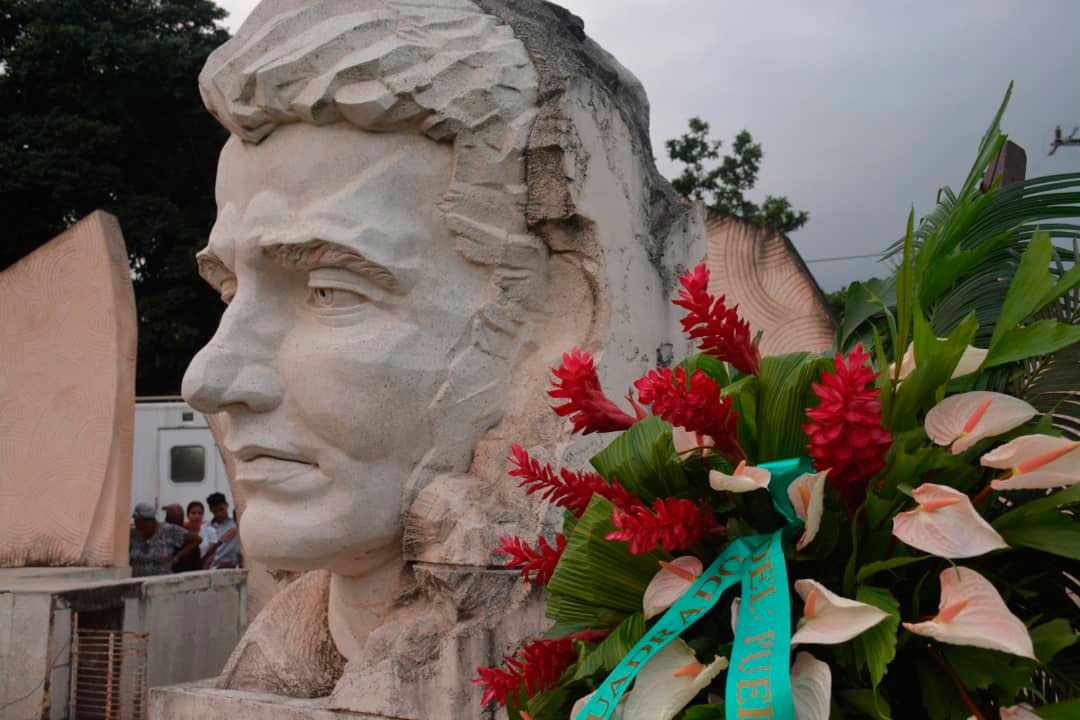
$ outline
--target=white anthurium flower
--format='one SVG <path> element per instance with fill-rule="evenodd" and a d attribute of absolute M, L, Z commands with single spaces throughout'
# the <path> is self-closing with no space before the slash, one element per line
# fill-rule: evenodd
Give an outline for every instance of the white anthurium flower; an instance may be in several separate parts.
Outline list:
<path fill-rule="evenodd" d="M 934 406 L 927 414 L 924 424 L 927 434 L 936 445 L 951 446 L 952 455 L 963 453 L 982 439 L 1003 434 L 1025 423 L 1037 414 L 1036 409 L 1026 402 L 1006 394 L 986 391 L 972 391 L 951 396 Z"/>
<path fill-rule="evenodd" d="M 957 366 L 952 373 L 951 378 L 957 378 L 974 373 L 979 369 L 989 353 L 989 349 L 983 349 L 968 345 L 962 354 Z M 908 377 L 916 368 L 914 349 L 914 344 L 909 344 L 907 351 L 902 359 L 899 378 L 902 380 Z M 890 378 L 895 373 L 895 363 L 890 368 Z M 943 337 L 938 340 L 945 340 Z"/>
<path fill-rule="evenodd" d="M 1009 547 L 1005 541 L 975 509 L 967 495 L 953 488 L 925 482 L 912 492 L 913 498 L 920 504 L 913 510 L 897 514 L 893 519 L 893 529 L 892 534 L 907 545 L 943 558 L 965 558 L 978 556 L 992 551 Z"/>
<path fill-rule="evenodd" d="M 745 461 L 741 461 L 730 476 L 717 470 L 710 471 L 709 478 L 710 486 L 716 491 L 729 491 L 739 493 L 752 491 L 767 488 L 771 477 L 770 471 L 764 468 L 749 466 Z"/>
<path fill-rule="evenodd" d="M 703 689 L 723 670 L 728 667 L 728 658 L 718 657 L 709 665 L 701 666 L 690 647 L 680 638 L 675 638 L 671 643 L 661 650 L 642 667 L 626 705 L 624 720 L 671 720 Z"/>
<path fill-rule="evenodd" d="M 1001 720 L 1042 720 L 1039 716 L 1035 714 L 1031 706 L 1023 704 L 1000 708 L 999 715 Z M 968 720 L 975 720 L 975 716 L 969 716 Z"/>
<path fill-rule="evenodd" d="M 803 474 L 788 486 L 788 496 L 798 517 L 804 522 L 804 530 L 796 545 L 796 550 L 801 550 L 809 544 L 816 536 L 819 530 L 824 506 L 824 495 L 828 470 L 818 473 L 812 473 Z"/>
<path fill-rule="evenodd" d="M 741 598 L 737 596 L 733 598 L 730 613 L 731 615 L 730 622 L 733 635 L 736 631 L 738 620 L 738 616 L 741 604 Z"/>
<path fill-rule="evenodd" d="M 651 580 L 645 590 L 643 598 L 643 607 L 645 619 L 651 618 L 672 606 L 692 585 L 703 572 L 703 563 L 695 556 L 680 556 L 669 563 L 660 561 L 661 568 Z"/>
<path fill-rule="evenodd" d="M 580 714 L 595 693 L 595 691 L 577 700 L 572 708 L 569 718 L 569 720 L 578 720 Z M 627 692 L 620 699 L 614 710 L 610 720 L 623 720 L 626 704 L 631 693 Z"/>
<path fill-rule="evenodd" d="M 710 437 L 693 432 L 679 426 L 674 426 L 672 433 L 672 438 L 676 454 L 680 456 L 686 455 L 692 451 L 700 449 L 703 455 L 708 455 L 712 441 Z"/>
<path fill-rule="evenodd" d="M 1009 470 L 1006 475 L 992 480 L 991 485 L 994 490 L 1043 489 L 1070 486 L 1080 482 L 1080 443 L 1063 438 L 1039 434 L 1033 434 L 1017 438 L 983 455 L 980 461 L 983 466 Z"/>
<path fill-rule="evenodd" d="M 796 720 L 829 720 L 831 700 L 831 672 L 828 665 L 807 652 L 799 652 L 791 669 L 791 691 Z"/>
<path fill-rule="evenodd" d="M 938 614 L 930 620 L 917 623 L 903 623 L 904 627 L 914 633 L 946 643 L 995 650 L 1035 659 L 1031 638 L 1023 622 L 1011 612 L 990 581 L 972 569 L 963 567 L 945 569 L 940 575 L 941 596 Z"/>
<path fill-rule="evenodd" d="M 791 639 L 791 645 L 802 644 L 839 644 L 851 639 L 887 618 L 887 613 L 874 606 L 836 595 L 819 582 L 808 579 L 799 579 L 793 585 L 804 602 L 803 614 Z"/>

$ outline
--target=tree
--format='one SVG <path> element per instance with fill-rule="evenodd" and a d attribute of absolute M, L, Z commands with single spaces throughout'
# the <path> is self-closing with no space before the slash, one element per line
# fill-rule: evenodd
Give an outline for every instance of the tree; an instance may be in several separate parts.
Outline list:
<path fill-rule="evenodd" d="M 706 169 L 706 160 L 720 160 L 721 141 L 709 139 L 709 124 L 697 117 L 689 119 L 689 132 L 676 139 L 666 140 L 666 146 L 670 159 L 686 164 L 682 174 L 672 182 L 675 189 L 684 196 L 706 201 L 706 194 L 713 194 L 708 206 L 719 212 L 732 215 L 762 225 L 770 226 L 782 233 L 788 233 L 802 227 L 809 219 L 807 211 L 796 211 L 787 198 L 768 195 L 760 206 L 748 199 L 745 194 L 754 187 L 763 156 L 761 143 L 754 143 L 751 135 L 745 128 L 736 135 L 732 148 L 733 154 L 723 156 L 718 167 Z"/>
<path fill-rule="evenodd" d="M 216 157 L 227 135 L 203 108 L 195 78 L 210 51 L 229 37 L 216 23 L 226 13 L 210 0 L 0 0 L 0 203 L 6 219 L 0 250 L 0 269 L 11 264 L 95 209 L 104 209 L 118 216 L 127 244 L 136 293 L 139 325 L 138 394 L 175 394 L 184 369 L 197 348 L 210 337 L 219 316 L 219 301 L 198 277 L 193 254 L 204 245 L 215 214 L 213 191 Z"/>

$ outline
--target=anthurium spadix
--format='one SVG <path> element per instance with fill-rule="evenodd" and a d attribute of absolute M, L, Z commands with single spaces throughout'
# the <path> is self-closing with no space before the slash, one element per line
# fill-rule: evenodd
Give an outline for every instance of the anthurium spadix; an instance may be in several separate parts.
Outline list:
<path fill-rule="evenodd" d="M 996 436 L 1009 431 L 1025 423 L 1037 414 L 1036 409 L 1023 400 L 1001 393 L 985 391 L 973 391 L 947 397 L 928 412 L 924 424 L 928 436 L 937 445 L 950 446 L 953 454 L 961 454 L 984 438 Z"/>
<path fill-rule="evenodd" d="M 695 656 L 693 651 L 681 638 L 677 638 L 661 650 L 642 667 L 626 705 L 624 720 L 671 720 L 703 689 L 723 670 L 728 667 L 728 658 L 718 657 L 708 665 L 701 665 Z"/>
<path fill-rule="evenodd" d="M 730 476 L 715 469 L 710 471 L 709 478 L 710 485 L 714 490 L 740 493 L 767 488 L 771 477 L 770 471 L 764 468 L 749 466 L 745 461 L 741 461 Z"/>
<path fill-rule="evenodd" d="M 838 644 L 848 641 L 887 618 L 887 613 L 877 607 L 836 595 L 819 582 L 808 579 L 800 579 L 793 584 L 804 603 L 803 614 L 791 639 L 791 645 L 802 644 Z"/>
<path fill-rule="evenodd" d="M 989 353 L 989 349 L 982 349 L 969 345 L 965 349 L 958 363 L 951 376 L 953 378 L 957 378 L 974 373 L 978 370 Z M 910 343 L 907 351 L 902 359 L 899 378 L 903 380 L 915 370 L 916 364 L 914 345 Z M 894 364 L 890 369 L 890 376 L 894 373 Z"/>
<path fill-rule="evenodd" d="M 965 558 L 978 556 L 995 550 L 1009 548 L 1004 540 L 981 516 L 964 493 L 949 487 L 925 482 L 911 493 L 919 506 L 912 510 L 897 514 L 893 519 L 893 535 L 911 547 L 945 558 Z"/>
<path fill-rule="evenodd" d="M 964 567 L 950 567 L 940 573 L 941 595 L 938 615 L 928 621 L 902 624 L 910 632 L 932 638 L 944 643 L 973 646 L 1035 659 L 1032 641 L 1024 623 L 1010 611 L 991 582 L 972 569 Z"/>
<path fill-rule="evenodd" d="M 797 515 L 804 523 L 804 530 L 796 545 L 796 550 L 801 550 L 814 539 L 820 527 L 824 504 L 824 495 L 828 470 L 818 473 L 804 474 L 791 483 L 788 488 L 788 495 Z"/>
<path fill-rule="evenodd" d="M 798 653 L 791 669 L 791 691 L 796 720 L 829 720 L 831 699 L 831 671 L 826 663 L 817 659 L 806 651 Z"/>
<path fill-rule="evenodd" d="M 1080 482 L 1080 442 L 1047 435 L 1036 434 L 1019 437 L 983 455 L 980 462 L 983 466 L 1009 470 L 1004 476 L 994 479 L 991 483 L 992 488 L 998 490 L 1040 489 L 1069 486 Z"/>
<path fill-rule="evenodd" d="M 661 561 L 661 567 L 646 587 L 643 597 L 643 610 L 646 619 L 654 617 L 673 605 L 690 587 L 703 571 L 703 563 L 695 556 L 680 556 L 669 563 Z"/>

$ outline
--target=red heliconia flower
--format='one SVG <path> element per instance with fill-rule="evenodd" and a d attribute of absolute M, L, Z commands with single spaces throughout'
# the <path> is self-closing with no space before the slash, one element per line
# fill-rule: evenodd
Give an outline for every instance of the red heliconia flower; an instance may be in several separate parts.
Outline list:
<path fill-rule="evenodd" d="M 548 393 L 552 398 L 568 400 L 565 404 L 553 408 L 561 417 L 570 416 L 574 431 L 584 434 L 625 430 L 638 420 L 624 412 L 603 394 L 592 355 L 574 348 L 571 353 L 564 354 L 562 364 L 553 370 L 556 379 L 553 383 L 554 389 Z"/>
<path fill-rule="evenodd" d="M 556 536 L 556 546 L 552 547 L 543 536 L 538 538 L 538 544 L 535 549 L 519 537 L 511 536 L 500 537 L 501 546 L 494 551 L 510 555 L 512 559 L 505 566 L 509 569 L 521 568 L 521 575 L 523 579 L 545 586 L 549 582 L 567 544 L 565 536 L 559 532 Z M 530 573 L 535 575 L 530 578 Z"/>
<path fill-rule="evenodd" d="M 557 475 L 550 465 L 542 464 L 529 456 L 521 446 L 514 445 L 508 461 L 517 467 L 509 472 L 509 476 L 521 478 L 520 487 L 526 488 L 528 495 L 541 491 L 541 497 L 569 510 L 578 518 L 583 514 L 594 494 L 599 494 L 617 506 L 624 509 L 642 503 L 639 499 L 620 485 L 617 480 L 609 483 L 599 474 L 587 472 L 574 472 L 564 468 Z"/>
<path fill-rule="evenodd" d="M 578 658 L 572 640 L 579 639 L 589 642 L 604 636 L 607 632 L 586 631 L 557 639 L 539 639 L 527 643 L 513 656 L 505 656 L 503 668 L 481 667 L 477 668 L 478 677 L 471 682 L 486 686 L 481 703 L 486 704 L 494 700 L 505 707 L 508 697 L 517 694 L 524 685 L 527 698 L 554 687 L 562 674 Z"/>
<path fill-rule="evenodd" d="M 651 509 L 642 505 L 627 510 L 613 509 L 612 520 L 617 530 L 606 535 L 604 539 L 628 542 L 631 554 L 638 555 L 652 551 L 659 545 L 669 552 L 683 550 L 700 541 L 717 528 L 717 520 L 705 502 L 673 498 L 655 500 Z"/>
<path fill-rule="evenodd" d="M 740 318 L 737 312 L 738 306 L 727 308 L 724 295 L 716 298 L 708 292 L 709 270 L 704 263 L 684 272 L 679 281 L 683 287 L 674 303 L 688 311 L 681 321 L 685 333 L 693 340 L 699 340 L 699 349 L 729 363 L 744 374 L 759 375 L 760 353 L 755 342 L 751 340 L 749 324 Z"/>
<path fill-rule="evenodd" d="M 695 371 L 687 382 L 685 367 L 678 367 L 673 371 L 667 367 L 654 370 L 635 382 L 639 399 L 643 403 L 651 406 L 652 412 L 671 424 L 685 428 L 689 431 L 710 437 L 716 451 L 741 459 L 745 457 L 738 443 L 737 416 L 731 397 L 725 397 L 719 384 L 700 369 Z"/>
<path fill-rule="evenodd" d="M 806 413 L 810 421 L 802 427 L 809 439 L 808 449 L 817 470 L 829 470 L 828 483 L 842 495 L 849 512 L 853 513 L 865 498 L 867 481 L 883 467 L 886 454 L 892 442 L 892 434 L 882 426 L 882 413 L 878 389 L 871 384 L 878 376 L 867 364 L 869 357 L 860 344 L 845 359 L 839 352 L 835 356 L 835 373 L 823 373 L 822 382 L 811 385 L 821 402 Z"/>

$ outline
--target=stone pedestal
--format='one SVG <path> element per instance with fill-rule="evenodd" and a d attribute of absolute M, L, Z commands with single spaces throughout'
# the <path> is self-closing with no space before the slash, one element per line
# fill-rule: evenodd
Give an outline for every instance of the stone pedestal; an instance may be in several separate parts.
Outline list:
<path fill-rule="evenodd" d="M 291 698 L 270 694 L 218 689 L 208 681 L 198 682 L 150 689 L 149 717 L 153 720 L 206 720 L 210 718 L 224 717 L 233 720 L 343 720 L 347 719 L 368 720 L 382 720 L 382 716 L 336 711 L 327 708 L 328 698 L 310 699 Z"/>

